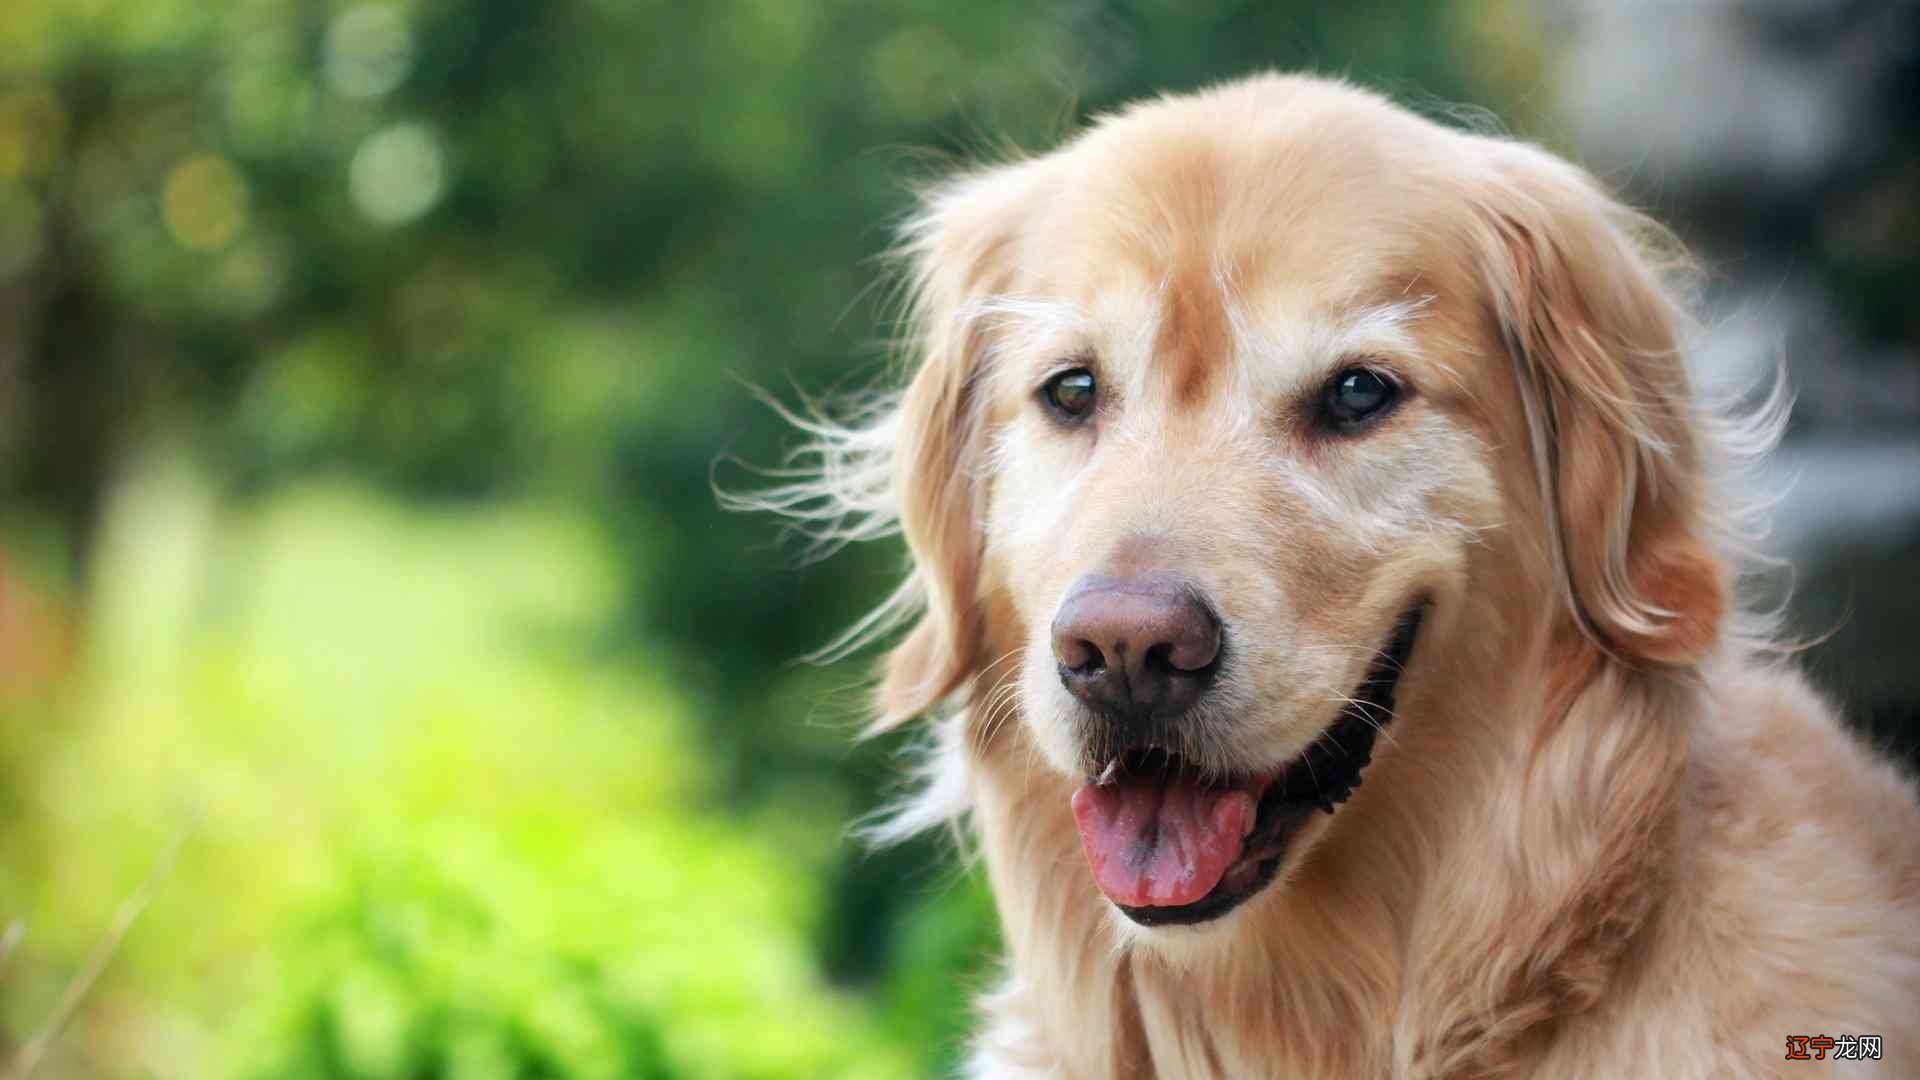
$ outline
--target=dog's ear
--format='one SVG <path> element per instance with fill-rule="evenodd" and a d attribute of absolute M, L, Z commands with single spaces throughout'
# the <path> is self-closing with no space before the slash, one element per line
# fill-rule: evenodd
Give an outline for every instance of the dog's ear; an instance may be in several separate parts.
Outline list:
<path fill-rule="evenodd" d="M 1701 457 L 1683 353 L 1686 313 L 1668 281 L 1684 265 L 1673 243 L 1644 217 L 1616 202 L 1582 171 L 1530 146 L 1487 140 L 1494 173 L 1480 190 L 1476 239 L 1496 321 L 1514 366 L 1537 489 L 1547 525 L 1545 551 L 1564 604 L 1581 633 L 1617 657 L 1637 664 L 1680 665 L 1702 660 L 1717 638 L 1727 603 L 1727 572 L 1707 535 Z"/>
<path fill-rule="evenodd" d="M 979 598 L 983 500 L 981 481 L 985 419 L 982 386 L 987 358 L 979 309 L 983 300 L 1008 287 L 1008 252 L 1029 188 L 1028 166 L 1007 166 L 946 182 L 925 194 L 921 212 L 908 223 L 900 247 L 911 273 L 911 348 L 918 367 L 898 406 L 892 482 L 901 529 L 914 561 L 913 582 L 925 604 L 917 622 L 885 659 L 878 691 L 876 729 L 883 730 L 925 712 L 956 691 L 980 666 L 983 631 Z"/>

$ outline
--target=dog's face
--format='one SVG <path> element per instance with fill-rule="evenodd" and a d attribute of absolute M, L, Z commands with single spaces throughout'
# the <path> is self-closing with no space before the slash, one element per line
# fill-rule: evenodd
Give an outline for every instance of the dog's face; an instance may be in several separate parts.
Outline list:
<path fill-rule="evenodd" d="M 1432 606 L 1449 604 L 1466 586 L 1469 547 L 1502 520 L 1494 463 L 1471 389 L 1500 356 L 1480 354 L 1423 268 L 1420 224 L 1404 201 L 1416 192 L 1385 177 L 1396 164 L 1364 152 L 1304 184 L 1287 183 L 1285 161 L 1220 145 L 1212 132 L 1084 147 L 1088 160 L 1021 232 L 1009 292 L 988 299 L 979 315 L 993 355 L 983 388 L 991 421 L 983 558 L 1018 624 L 1020 717 L 1051 767 L 1086 782 L 1074 806 L 1097 883 L 1139 922 L 1192 922 L 1218 915 L 1268 882 L 1317 816 L 1342 801 L 1390 716 L 1393 692 Z"/>
<path fill-rule="evenodd" d="M 1275 79 L 1112 119 L 1055 155 L 978 176 L 938 198 L 917 235 L 928 357 L 901 409 L 903 516 L 932 605 L 925 622 L 895 657 L 887 688 L 896 711 L 917 708 L 967 679 L 1006 691 L 979 712 L 985 728 L 1016 714 L 1032 750 L 1077 787 L 1070 806 L 1095 883 L 1120 910 L 1144 925 L 1209 922 L 1259 892 L 1328 833 L 1371 756 L 1393 753 L 1396 695 L 1466 636 L 1506 634 L 1511 627 L 1463 625 L 1459 615 L 1475 592 L 1534 584 L 1522 622 L 1556 613 L 1620 649 L 1660 663 L 1701 649 L 1719 609 L 1715 570 L 1688 537 L 1689 457 L 1671 311 L 1602 196 L 1545 154 L 1441 129 L 1351 90 Z M 1650 579 L 1664 596 L 1698 603 L 1641 601 Z"/>

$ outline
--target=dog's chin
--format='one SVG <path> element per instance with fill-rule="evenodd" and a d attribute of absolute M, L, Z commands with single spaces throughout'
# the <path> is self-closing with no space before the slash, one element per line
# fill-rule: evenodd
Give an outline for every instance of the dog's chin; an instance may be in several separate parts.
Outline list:
<path fill-rule="evenodd" d="M 1296 757 L 1259 773 L 1223 776 L 1206 774 L 1168 747 L 1135 746 L 1109 762 L 1074 794 L 1073 808 L 1096 884 L 1120 913 L 1141 927 L 1196 927 L 1216 923 L 1268 889 L 1298 861 L 1323 831 L 1320 816 L 1331 817 L 1359 786 L 1381 732 L 1394 717 L 1394 695 L 1417 638 L 1427 605 L 1419 599 L 1409 605 L 1339 716 Z"/>

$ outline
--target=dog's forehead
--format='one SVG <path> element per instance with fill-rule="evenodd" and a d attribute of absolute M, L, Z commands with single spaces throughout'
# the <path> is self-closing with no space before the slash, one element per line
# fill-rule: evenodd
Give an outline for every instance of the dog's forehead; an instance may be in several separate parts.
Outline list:
<path fill-rule="evenodd" d="M 1067 260 L 1064 271 L 1023 299 L 1002 298 L 998 307 L 1040 334 L 1039 360 L 1050 363 L 1063 353 L 1086 352 L 1096 356 L 1105 370 L 1129 383 L 1135 396 L 1167 397 L 1175 405 L 1196 405 L 1222 384 L 1263 396 L 1292 393 L 1300 380 L 1321 378 L 1325 365 L 1340 359 L 1388 355 L 1416 361 L 1421 353 L 1417 326 L 1432 299 L 1417 272 L 1388 257 L 1328 259 L 1308 249 L 1266 252 L 1258 272 L 1203 250 L 1168 259 L 1108 254 Z"/>
<path fill-rule="evenodd" d="M 1412 326 L 1428 296 L 1421 286 L 1426 230 L 1400 176 L 1374 167 L 1370 153 L 1322 153 L 1321 135 L 1276 136 L 1255 146 L 1211 130 L 1154 129 L 1148 137 L 1102 140 L 1069 155 L 1044 215 L 1033 221 L 1022 259 L 1027 295 L 1052 304 L 1051 328 L 1101 351 L 1103 363 L 1140 379 L 1160 380 L 1176 402 L 1196 402 L 1232 367 L 1255 379 L 1285 380 L 1342 353 L 1405 352 L 1413 346 Z"/>

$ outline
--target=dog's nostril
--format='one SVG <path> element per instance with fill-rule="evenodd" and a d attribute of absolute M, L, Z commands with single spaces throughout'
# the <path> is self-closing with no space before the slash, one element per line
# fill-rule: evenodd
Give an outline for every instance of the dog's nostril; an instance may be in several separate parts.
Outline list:
<path fill-rule="evenodd" d="M 1173 646 L 1169 644 L 1156 644 L 1147 650 L 1143 658 L 1143 665 L 1148 672 L 1159 674 L 1185 674 L 1176 668 L 1172 661 Z"/>
<path fill-rule="evenodd" d="M 1091 673 L 1105 670 L 1106 659 L 1100 647 L 1092 641 L 1063 632 L 1056 626 L 1054 642 L 1055 658 L 1063 670 L 1078 673 Z"/>
<path fill-rule="evenodd" d="M 1070 669 L 1077 673 L 1087 675 L 1092 675 L 1104 672 L 1106 668 L 1106 659 L 1102 651 L 1091 642 L 1081 641 L 1077 643 L 1084 651 L 1085 659 L 1077 665 L 1073 665 Z"/>

